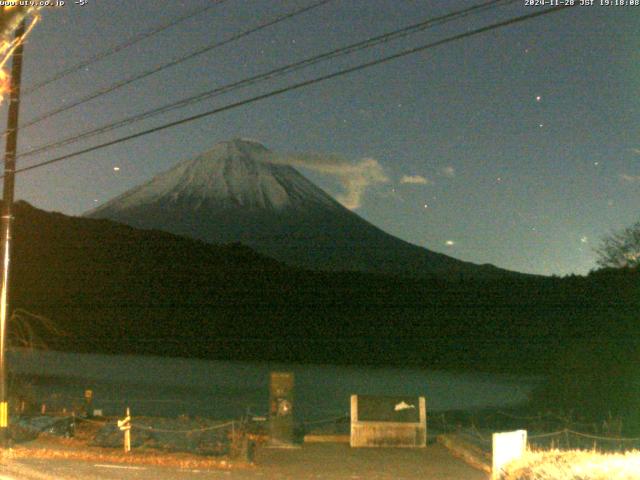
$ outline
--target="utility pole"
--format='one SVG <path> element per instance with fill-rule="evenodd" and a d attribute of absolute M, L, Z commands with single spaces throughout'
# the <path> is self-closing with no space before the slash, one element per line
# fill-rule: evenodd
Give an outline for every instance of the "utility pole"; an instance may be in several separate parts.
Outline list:
<path fill-rule="evenodd" d="M 6 336 L 9 316 L 9 275 L 13 213 L 16 161 L 20 92 L 23 52 L 23 44 L 19 43 L 13 54 L 10 84 L 10 100 L 8 114 L 3 191 L 3 197 L 0 239 L 2 255 L 2 271 L 0 295 L 0 441 L 5 448 L 9 442 L 8 416 L 7 373 L 5 357 L 6 349 Z M 15 33 L 16 41 L 20 42 L 20 38 L 24 35 L 26 28 L 26 22 L 23 18 Z"/>

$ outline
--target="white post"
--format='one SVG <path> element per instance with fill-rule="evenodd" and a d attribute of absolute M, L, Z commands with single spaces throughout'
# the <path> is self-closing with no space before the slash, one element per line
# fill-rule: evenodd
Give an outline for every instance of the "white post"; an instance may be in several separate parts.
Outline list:
<path fill-rule="evenodd" d="M 354 441 L 357 430 L 356 429 L 356 425 L 358 422 L 358 399 L 356 394 L 352 394 L 350 398 L 350 447 L 354 447 L 357 443 L 357 441 Z"/>
<path fill-rule="evenodd" d="M 500 480 L 505 465 L 514 460 L 522 457 L 526 449 L 527 443 L 527 430 L 518 430 L 512 432 L 494 433 L 492 437 L 492 480 Z"/>
<path fill-rule="evenodd" d="M 130 435 L 131 425 L 130 409 L 127 406 L 126 413 L 126 417 L 122 420 L 118 420 L 117 424 L 120 429 L 124 434 L 124 452 L 129 453 L 131 449 L 131 439 Z"/>
<path fill-rule="evenodd" d="M 131 449 L 131 436 L 130 431 L 131 433 L 130 416 L 130 411 L 129 407 L 127 407 L 126 414 L 126 418 L 127 418 L 129 422 L 128 422 L 126 430 L 124 432 L 124 449 L 125 453 L 129 453 Z"/>

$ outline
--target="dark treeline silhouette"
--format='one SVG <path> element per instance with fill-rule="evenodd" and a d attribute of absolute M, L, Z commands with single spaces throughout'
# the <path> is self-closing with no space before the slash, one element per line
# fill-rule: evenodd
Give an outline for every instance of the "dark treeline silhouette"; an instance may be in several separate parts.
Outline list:
<path fill-rule="evenodd" d="M 352 272 L 312 272 L 288 267 L 240 245 L 212 245 L 156 231 L 138 230 L 106 220 L 79 218 L 44 212 L 20 201 L 16 206 L 15 235 L 12 278 L 13 306 L 50 319 L 65 335 L 54 335 L 34 324 L 35 331 L 51 348 L 83 352 L 151 354 L 216 359 L 293 361 L 377 365 L 410 365 L 461 370 L 548 374 L 550 387 L 539 393 L 540 398 L 551 399 L 557 404 L 579 400 L 578 391 L 602 409 L 615 391 L 621 406 L 634 402 L 625 400 L 639 345 L 640 272 L 636 269 L 601 270 L 584 277 L 513 277 L 491 281 L 448 281 L 437 278 L 419 280 Z"/>

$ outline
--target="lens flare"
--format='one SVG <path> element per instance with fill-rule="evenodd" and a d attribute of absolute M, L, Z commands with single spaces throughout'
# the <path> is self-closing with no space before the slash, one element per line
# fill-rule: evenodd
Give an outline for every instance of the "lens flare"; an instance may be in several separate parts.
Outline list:
<path fill-rule="evenodd" d="M 10 90 L 10 77 L 4 70 L 0 70 L 0 103 L 4 100 L 5 96 Z"/>
<path fill-rule="evenodd" d="M 10 26 L 0 33 L 0 104 L 11 90 L 10 75 L 5 71 L 4 67 L 13 54 L 16 48 L 25 41 L 28 36 L 37 23 L 39 19 L 37 12 L 39 8 L 31 8 L 26 10 L 24 16 L 33 15 L 33 20 L 31 21 L 24 34 L 17 38 L 10 40 L 6 39 L 10 36 L 17 25 L 14 21 Z M 14 7 L 9 7 L 5 6 L 2 12 L 0 12 L 0 18 L 5 12 Z M 6 18 L 2 18 L 6 22 Z M 7 27 L 6 23 L 4 26 Z"/>

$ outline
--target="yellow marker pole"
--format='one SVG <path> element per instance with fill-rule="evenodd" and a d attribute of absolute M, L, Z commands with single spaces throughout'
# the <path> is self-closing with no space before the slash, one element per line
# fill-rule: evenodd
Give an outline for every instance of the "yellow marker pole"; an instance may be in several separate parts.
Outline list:
<path fill-rule="evenodd" d="M 6 402 L 0 402 L 0 427 L 5 428 L 9 427 L 8 426 L 8 403 Z"/>

